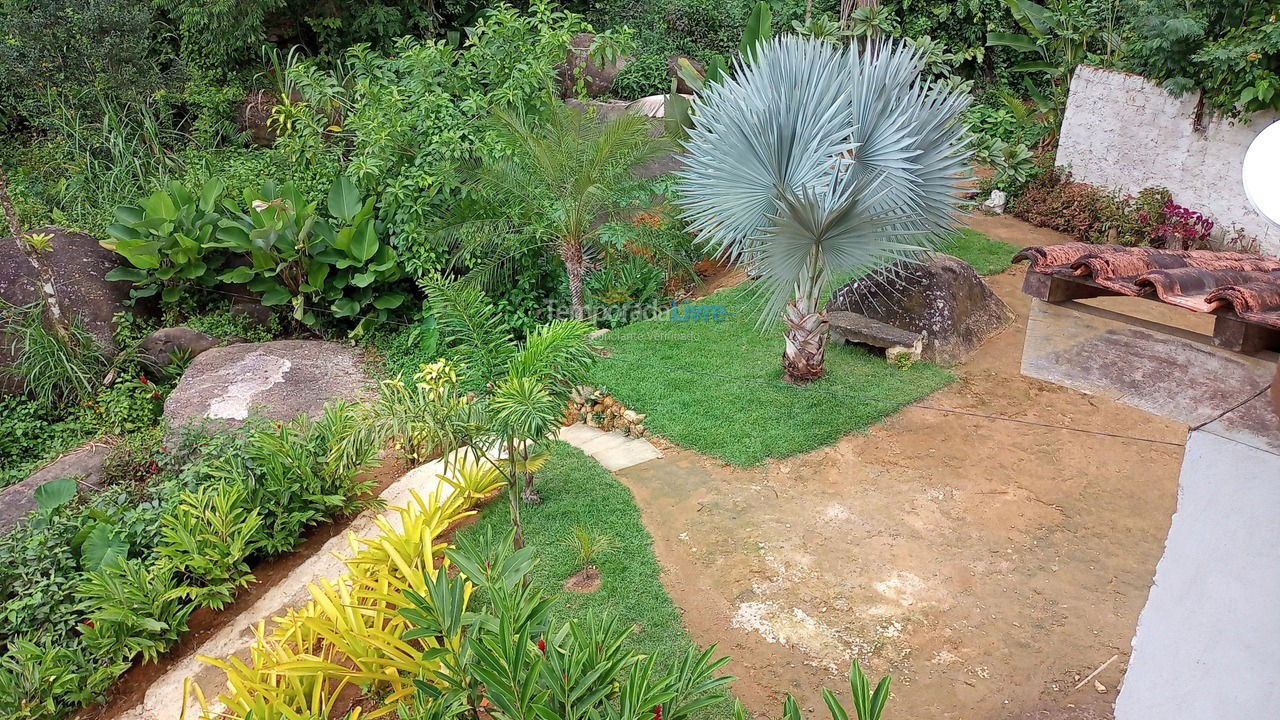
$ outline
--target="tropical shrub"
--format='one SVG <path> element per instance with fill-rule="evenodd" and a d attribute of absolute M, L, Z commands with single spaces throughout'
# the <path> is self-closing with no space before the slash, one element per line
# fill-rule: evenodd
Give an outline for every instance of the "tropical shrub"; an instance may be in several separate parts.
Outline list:
<path fill-rule="evenodd" d="M 131 297 L 135 300 L 159 294 L 165 303 L 175 303 L 183 294 L 198 288 L 208 288 L 217 284 L 217 273 L 223 262 L 223 251 L 215 246 L 214 239 L 223 218 L 222 203 L 227 187 L 219 180 L 210 180 L 196 193 L 190 192 L 179 183 L 172 182 L 136 205 L 123 205 L 115 209 L 115 222 L 106 229 L 112 240 L 107 244 L 134 267 L 121 266 L 107 273 L 106 280 L 132 281 Z"/>
<path fill-rule="evenodd" d="M 236 590 L 255 580 L 245 560 L 257 549 L 261 535 L 262 517 L 258 509 L 248 506 L 246 501 L 247 489 L 242 485 L 223 482 L 182 493 L 178 498 L 176 507 L 164 517 L 160 531 L 161 541 L 155 552 L 165 565 L 176 571 L 190 587 L 187 596 L 197 604 L 218 609 L 230 602 Z"/>
<path fill-rule="evenodd" d="M 1010 207 L 1012 213 L 1034 224 L 1068 234 L 1082 241 L 1133 246 L 1142 245 L 1183 249 L 1204 246 L 1213 224 L 1200 214 L 1173 203 L 1171 193 L 1163 187 L 1145 188 L 1135 195 L 1111 191 L 1073 180 L 1069 174 L 1056 169 L 1050 169 L 1033 181 L 1022 195 L 1014 199 Z"/>
<path fill-rule="evenodd" d="M 619 198 L 636 184 L 647 184 L 633 176 L 632 169 L 656 156 L 668 146 L 663 141 L 653 138 L 646 118 L 629 112 L 600 120 L 569 106 L 557 105 L 541 116 L 526 116 L 502 110 L 496 112 L 489 126 L 503 152 L 487 158 L 470 177 L 475 189 L 493 202 L 487 218 L 462 218 L 459 225 L 484 228 L 489 235 L 471 243 L 464 251 L 491 253 L 498 259 L 483 264 L 475 270 L 483 281 L 502 268 L 504 258 L 522 256 L 534 248 L 544 247 L 553 249 L 565 267 L 570 293 L 570 316 L 577 321 L 585 319 L 584 272 L 589 255 L 601 248 L 600 218 L 617 216 L 623 209 Z"/>
<path fill-rule="evenodd" d="M 219 283 L 242 284 L 259 296 L 264 306 L 289 305 L 292 319 L 304 325 L 318 326 L 327 317 L 368 323 L 382 320 L 403 304 L 407 296 L 396 285 L 402 276 L 395 252 L 382 234 L 375 213 L 375 198 L 363 196 L 347 176 L 339 176 L 328 191 L 325 213 L 292 182 L 278 187 L 272 180 L 244 193 L 244 210 L 226 198 L 222 180 L 209 180 L 196 196 L 175 181 L 136 206 L 117 207 L 117 221 L 107 229 L 114 241 L 109 245 L 134 267 L 120 267 L 108 273 L 107 279 L 132 281 L 134 298 L 159 294 L 164 303 L 181 302 L 190 290 L 216 290 Z M 201 298 L 194 306 L 208 305 L 208 298 Z"/>
<path fill-rule="evenodd" d="M 223 282 L 243 284 L 259 295 L 264 306 L 291 304 L 293 319 L 310 326 L 320 321 L 313 308 L 320 307 L 338 318 L 362 317 L 361 321 L 382 319 L 405 302 L 407 296 L 393 285 L 402 276 L 394 249 L 381 238 L 374 212 L 374 197 L 363 197 L 349 178 L 341 175 L 328 192 L 327 217 L 317 211 L 318 202 L 309 202 L 291 183 L 278 188 L 270 181 L 257 192 L 245 192 L 246 210 L 223 222 L 213 244 L 249 258 L 247 264 L 237 265 L 216 277 Z"/>
<path fill-rule="evenodd" d="M 75 99 L 93 91 L 125 99 L 137 99 L 165 85 L 164 48 L 158 47 L 152 34 L 153 12 L 150 4 L 121 0 L 10 0 L 0 5 L 0 89 L 0 127 L 7 121 L 45 122 L 54 97 Z M 92 113 L 92 106 L 79 108 Z"/>
<path fill-rule="evenodd" d="M 1280 108 L 1280 25 L 1275 4 L 1246 0 L 1138 0 L 1131 5 L 1129 39 L 1125 46 L 1127 68 L 1159 81 L 1177 96 L 1200 89 L 1206 107 L 1234 117 L 1245 117 L 1257 111 Z"/>
<path fill-rule="evenodd" d="M 152 565 L 140 559 L 122 559 L 86 573 L 78 592 L 83 601 L 87 616 L 85 640 L 88 647 L 105 656 L 117 656 L 127 660 L 139 655 L 146 660 L 153 661 L 176 642 L 186 630 L 187 619 L 196 606 L 184 600 L 179 580 L 170 567 Z"/>
<path fill-rule="evenodd" d="M 358 511 L 370 504 L 366 496 L 376 481 L 359 476 L 372 462 L 378 448 L 371 440 L 352 442 L 349 437 L 363 438 L 356 430 L 361 415 L 356 406 L 336 400 L 327 405 L 323 414 L 314 421 L 302 415 L 287 423 L 255 423 L 245 431 L 237 447 L 220 454 L 203 469 L 210 477 L 244 488 L 242 507 L 259 509 L 261 524 L 251 541 L 245 540 L 243 546 L 269 554 L 275 554 L 293 549 L 306 529 L 334 517 Z"/>
<path fill-rule="evenodd" d="M 819 40 L 783 37 L 757 47 L 753 62 L 698 96 L 685 167 L 678 175 L 685 218 L 701 243 L 731 260 L 750 263 L 761 276 L 762 322 L 786 321 L 783 375 L 792 382 L 809 382 L 823 375 L 828 323 L 820 301 L 832 276 L 872 270 L 936 244 L 950 231 L 969 152 L 964 146 L 965 126 L 956 121 L 969 99 L 954 89 L 920 80 L 920 52 L 901 43 L 879 42 L 842 50 Z M 818 115 L 812 108 L 831 108 Z"/>

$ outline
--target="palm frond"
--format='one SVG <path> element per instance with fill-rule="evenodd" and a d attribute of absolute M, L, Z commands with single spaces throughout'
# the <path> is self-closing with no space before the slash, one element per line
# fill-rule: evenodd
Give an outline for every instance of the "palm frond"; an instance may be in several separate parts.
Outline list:
<path fill-rule="evenodd" d="M 513 339 L 508 326 L 502 315 L 479 287 L 473 284 L 436 278 L 423 281 L 428 293 L 428 304 L 434 316 L 444 345 L 463 368 L 465 375 L 482 386 L 495 381 L 513 352 Z"/>
<path fill-rule="evenodd" d="M 935 246 L 955 222 L 961 184 L 967 176 L 965 127 L 958 117 L 968 102 L 965 94 L 920 77 L 921 54 L 907 44 L 887 41 L 840 49 L 812 38 L 780 37 L 761 47 L 753 64 L 739 63 L 733 76 L 700 95 L 684 168 L 677 173 L 683 212 L 698 240 L 733 260 L 750 262 L 764 278 L 759 290 L 765 299 L 762 321 L 772 321 L 792 296 L 813 310 L 829 276 L 853 270 L 869 271 Z"/>
<path fill-rule="evenodd" d="M 585 342 L 585 337 L 594 329 L 589 325 L 579 321 L 557 320 L 539 326 L 530 332 L 523 346 L 508 363 L 509 374 L 536 378 L 549 383 L 566 395 L 572 385 L 580 382 L 595 356 Z"/>

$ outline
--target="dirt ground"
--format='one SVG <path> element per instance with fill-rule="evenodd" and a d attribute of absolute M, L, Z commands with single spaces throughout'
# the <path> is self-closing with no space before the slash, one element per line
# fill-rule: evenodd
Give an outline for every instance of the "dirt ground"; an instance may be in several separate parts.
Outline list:
<path fill-rule="evenodd" d="M 1119 404 L 1020 376 L 1019 367 L 1029 301 L 1020 291 L 1022 268 L 1017 267 L 987 280 L 1018 314 L 1015 324 L 954 370 L 958 382 L 923 401 L 928 405 L 1158 440 L 1168 444 L 1121 439 L 909 407 L 865 434 L 845 437 L 834 446 L 750 470 L 738 470 L 684 449 L 668 448 L 666 457 L 618 473 L 636 495 L 655 543 L 667 586 L 695 639 L 733 657 L 734 691 L 757 717 L 778 717 L 786 693 L 795 694 L 806 717 L 827 717 L 819 692 L 823 685 L 847 698 L 847 668 L 857 658 L 871 676 L 893 675 L 893 692 L 885 719 L 1108 718 L 1173 511 L 1186 428 Z M 1077 690 L 1074 686 L 1115 654 L 1119 658 Z M 1027 227 L 1015 222 L 997 229 L 1015 233 Z"/>

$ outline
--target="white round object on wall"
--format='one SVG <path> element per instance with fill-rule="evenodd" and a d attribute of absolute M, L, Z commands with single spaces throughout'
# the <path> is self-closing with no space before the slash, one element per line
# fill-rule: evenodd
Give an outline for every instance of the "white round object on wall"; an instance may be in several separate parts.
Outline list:
<path fill-rule="evenodd" d="M 1246 153 L 1242 168 L 1242 178 L 1247 197 L 1252 206 L 1267 219 L 1274 223 L 1280 224 L 1280 120 L 1265 128 L 1253 141 Z"/>

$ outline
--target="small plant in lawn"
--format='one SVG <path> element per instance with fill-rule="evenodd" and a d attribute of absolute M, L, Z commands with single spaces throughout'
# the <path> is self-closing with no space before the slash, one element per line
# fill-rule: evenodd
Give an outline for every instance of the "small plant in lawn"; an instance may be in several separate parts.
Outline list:
<path fill-rule="evenodd" d="M 570 537 L 563 542 L 575 553 L 580 569 L 565 581 L 565 589 L 577 592 L 590 592 L 600 588 L 601 574 L 594 561 L 598 556 L 608 553 L 613 547 L 613 540 L 607 535 L 593 532 L 583 524 L 576 524 L 571 528 Z"/>

